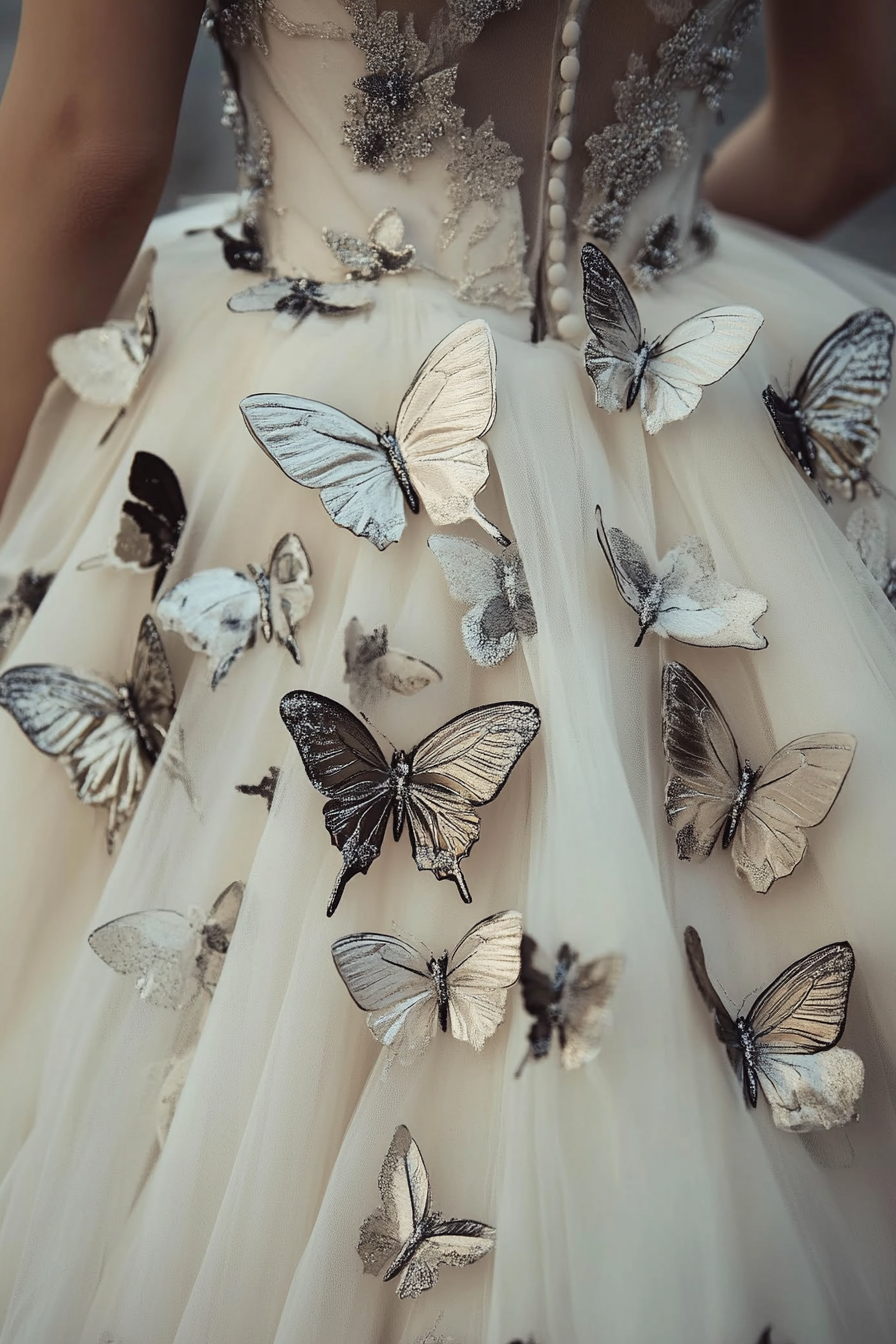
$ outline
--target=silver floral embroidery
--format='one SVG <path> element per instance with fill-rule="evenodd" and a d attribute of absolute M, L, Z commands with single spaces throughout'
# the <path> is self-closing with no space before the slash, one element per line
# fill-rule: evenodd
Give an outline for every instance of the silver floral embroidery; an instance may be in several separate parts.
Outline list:
<path fill-rule="evenodd" d="M 404 242 L 404 223 L 396 210 L 391 207 L 380 212 L 369 226 L 366 240 L 325 228 L 322 235 L 326 244 L 346 269 L 348 280 L 377 280 L 384 275 L 401 273 L 414 265 L 416 248 Z"/>
<path fill-rule="evenodd" d="M 242 220 L 251 226 L 256 226 L 261 207 L 272 186 L 272 144 L 270 134 L 256 107 L 252 106 L 248 115 L 243 101 L 225 65 L 222 69 L 222 124 L 232 131 L 234 137 L 236 166 L 246 183 L 241 212 Z"/>
<path fill-rule="evenodd" d="M 671 25 L 678 25 L 688 16 L 692 8 L 692 0 L 647 0 L 648 8 L 660 22 Z"/>
<path fill-rule="evenodd" d="M 327 22 L 320 24 L 294 22 L 281 13 L 272 0 L 218 0 L 217 4 L 208 7 L 203 18 L 204 25 L 230 47 L 254 46 L 265 56 L 269 55 L 265 34 L 266 23 L 289 37 L 306 37 L 335 40 L 349 40 L 348 32 L 335 23 Z"/>
<path fill-rule="evenodd" d="M 479 306 L 497 306 L 511 312 L 521 308 L 532 308 L 533 301 L 524 269 L 526 246 L 525 236 L 519 231 L 514 231 L 508 239 L 504 251 L 494 263 L 482 269 L 475 269 L 467 255 L 463 273 L 455 284 L 455 295 L 463 301 Z"/>
<path fill-rule="evenodd" d="M 670 38 L 659 47 L 658 54 L 660 69 L 657 78 L 681 88 L 697 89 L 712 111 L 719 113 L 723 95 L 733 79 L 733 67 L 740 57 L 742 44 L 758 16 L 762 0 L 735 0 L 713 38 L 713 33 L 723 9 L 729 7 L 712 0 L 708 4 L 694 11 Z"/>
<path fill-rule="evenodd" d="M 681 264 L 679 221 L 673 213 L 661 217 L 648 229 L 643 242 L 631 265 L 631 278 L 635 287 L 646 290 L 652 288 L 660 279 L 678 269 Z"/>
<path fill-rule="evenodd" d="M 490 233 L 498 219 L 498 211 L 506 191 L 515 189 L 523 171 L 523 160 L 513 153 L 507 143 L 495 136 L 492 119 L 488 118 L 476 131 L 463 127 L 452 139 L 453 156 L 446 166 L 450 179 L 448 192 L 453 208 L 444 221 L 440 244 L 445 248 L 455 237 L 462 217 L 475 200 L 485 201 L 489 214 L 474 230 L 468 243 L 471 247 Z"/>
<path fill-rule="evenodd" d="M 718 242 L 718 234 L 711 211 L 707 205 L 701 204 L 691 226 L 690 237 L 699 257 L 708 257 L 714 252 Z"/>

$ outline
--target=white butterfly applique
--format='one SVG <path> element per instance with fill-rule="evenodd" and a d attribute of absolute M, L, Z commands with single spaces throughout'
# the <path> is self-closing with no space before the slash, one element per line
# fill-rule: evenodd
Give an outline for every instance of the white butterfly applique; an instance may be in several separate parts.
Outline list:
<path fill-rule="evenodd" d="M 382 1271 L 384 1283 L 399 1277 L 397 1295 L 403 1299 L 416 1297 L 436 1284 L 440 1265 L 465 1266 L 474 1263 L 494 1249 L 496 1230 L 475 1220 L 445 1219 L 442 1214 L 432 1209 L 429 1177 L 420 1151 L 405 1125 L 396 1129 L 380 1173 L 379 1186 L 383 1204 L 363 1222 L 359 1235 L 358 1250 L 366 1272 L 378 1276 Z"/>
<path fill-rule="evenodd" d="M 391 207 L 380 212 L 369 227 L 366 240 L 326 228 L 323 232 L 324 240 L 340 262 L 345 266 L 350 280 L 376 280 L 387 275 L 400 273 L 412 267 L 415 259 L 415 248 L 404 241 L 404 223 L 396 210 Z"/>
<path fill-rule="evenodd" d="M 41 604 L 55 576 L 51 574 L 42 574 L 30 568 L 19 574 L 12 592 L 0 602 L 0 663 L 4 659 L 24 632 Z"/>
<path fill-rule="evenodd" d="M 156 251 L 150 248 L 139 258 L 123 293 L 123 299 L 136 288 L 141 294 L 132 318 L 111 317 L 103 326 L 59 337 L 51 344 L 50 357 L 57 373 L 79 398 L 97 406 L 119 409 L 119 414 L 102 438 L 104 442 L 133 398 L 143 378 L 156 345 L 157 329 L 152 302 L 151 276 L 156 259 Z"/>
<path fill-rule="evenodd" d="M 507 991 L 519 979 L 522 917 L 517 911 L 505 911 L 474 924 L 451 953 L 447 949 L 439 955 L 413 945 L 395 936 L 371 933 L 353 934 L 335 941 L 331 950 L 335 964 L 355 1003 L 367 1013 L 367 1025 L 374 1037 L 406 1063 L 423 1053 L 439 1029 L 480 1050 L 503 1021 Z"/>
<path fill-rule="evenodd" d="M 142 622 L 129 678 L 122 682 L 52 664 L 17 665 L 0 675 L 0 706 L 8 711 L 38 750 L 61 761 L 81 802 L 108 808 L 107 844 L 110 852 L 119 826 L 132 815 L 152 767 L 160 755 L 175 708 L 175 688 L 161 639 L 152 619 L 147 615 Z"/>
<path fill-rule="evenodd" d="M 705 1003 L 713 1015 L 716 1034 L 725 1047 L 731 1065 L 740 1080 L 746 1105 L 755 1109 L 760 1089 L 767 1099 L 775 1126 L 788 1132 L 803 1133 L 842 1126 L 857 1118 L 857 1105 L 864 1087 L 864 1065 L 858 1054 L 837 1045 L 845 1029 L 850 987 L 855 965 L 854 951 L 848 942 L 834 943 L 816 950 L 786 968 L 754 1001 L 748 1012 L 733 1019 L 708 976 L 700 935 L 690 926 L 683 935 L 692 976 Z"/>
<path fill-rule="evenodd" d="M 441 566 L 452 598 L 469 605 L 470 609 L 461 619 L 461 631 L 464 644 L 473 661 L 484 668 L 497 666 L 512 654 L 521 638 L 530 638 L 537 633 L 537 621 L 520 554 L 516 544 L 510 544 L 496 555 L 468 539 L 439 534 L 429 537 L 428 544 Z"/>
<path fill-rule="evenodd" d="M 378 626 L 367 636 L 358 618 L 354 617 L 346 625 L 344 643 L 345 674 L 343 679 L 349 686 L 349 700 L 353 707 L 361 712 L 368 709 L 390 692 L 406 696 L 413 695 L 434 683 L 442 680 L 441 674 L 431 665 L 389 645 L 387 626 Z"/>
<path fill-rule="evenodd" d="M 249 575 L 225 567 L 201 571 L 175 585 L 157 603 L 157 614 L 162 627 L 180 634 L 190 649 L 207 654 L 211 662 L 211 685 L 214 690 L 225 677 L 236 659 L 246 650 L 254 646 L 259 628 L 268 644 L 275 637 L 288 650 L 297 664 L 302 663 L 297 640 L 299 625 L 312 606 L 311 563 L 298 535 L 288 532 L 275 546 L 268 568 L 247 564 Z"/>
<path fill-rule="evenodd" d="M 342 315 L 370 308 L 373 301 L 369 292 L 359 285 L 340 283 L 325 283 L 305 278 L 267 279 L 257 285 L 237 293 L 228 302 L 228 308 L 235 313 L 271 311 L 281 315 L 285 326 L 294 327 L 313 312 L 327 316 Z"/>
<path fill-rule="evenodd" d="M 640 546 L 619 528 L 605 528 L 600 506 L 596 507 L 597 537 L 610 568 L 619 593 L 638 616 L 640 632 L 634 646 L 638 648 L 648 630 L 693 645 L 713 647 L 733 646 L 756 650 L 766 648 L 768 641 L 754 629 L 754 623 L 767 611 L 768 601 L 763 595 L 731 585 L 718 577 L 712 552 L 706 543 L 693 535 L 685 538 L 668 552 L 654 572 Z"/>
<path fill-rule="evenodd" d="M 700 403 L 703 388 L 722 379 L 745 355 L 765 319 L 752 307 L 736 305 L 707 310 L 677 325 L 668 335 L 649 342 L 644 336 L 637 308 L 627 285 L 608 257 L 593 244 L 585 244 L 582 253 L 585 316 L 592 333 L 584 352 L 585 368 L 594 385 L 597 405 L 610 412 L 629 410 L 639 398 L 643 425 L 647 433 L 656 434 L 664 425 L 687 417 Z"/>
<path fill-rule="evenodd" d="M 896 601 L 896 559 L 887 554 L 887 525 L 884 513 L 877 500 L 857 505 L 852 511 L 846 525 L 845 534 L 856 549 L 863 562 L 891 602 Z"/>
<path fill-rule="evenodd" d="M 322 503 L 335 522 L 383 549 L 399 539 L 405 527 L 404 503 L 416 514 L 422 502 L 432 521 L 439 527 L 473 519 L 504 545 L 508 540 L 480 513 L 474 499 L 488 480 L 488 452 L 482 437 L 493 424 L 496 408 L 494 343 L 487 323 L 475 319 L 453 330 L 427 357 L 402 400 L 393 430 L 375 431 L 327 404 L 283 394 L 256 394 L 241 401 L 245 423 L 260 446 L 294 482 L 319 490 Z"/>
<path fill-rule="evenodd" d="M 142 999 L 158 1007 L 182 1009 L 203 993 L 211 997 L 218 983 L 239 915 L 245 886 L 238 881 L 232 883 L 220 894 L 207 914 L 195 907 L 186 915 L 170 910 L 147 910 L 119 917 L 97 928 L 88 937 L 89 946 L 109 966 L 119 974 L 136 977 L 136 986 Z"/>

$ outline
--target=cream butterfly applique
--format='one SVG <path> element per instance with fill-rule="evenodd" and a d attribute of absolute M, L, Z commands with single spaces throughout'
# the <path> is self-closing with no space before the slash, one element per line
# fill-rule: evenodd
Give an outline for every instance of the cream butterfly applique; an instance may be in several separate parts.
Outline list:
<path fill-rule="evenodd" d="M 211 997 L 218 984 L 240 912 L 244 891 L 243 882 L 232 882 L 218 897 L 208 914 L 194 907 L 186 916 L 176 911 L 161 909 L 143 911 L 119 917 L 97 928 L 88 937 L 89 946 L 109 966 L 119 974 L 136 977 L 136 987 L 142 999 L 158 1007 L 182 1009 L 203 993 Z"/>
<path fill-rule="evenodd" d="M 157 255 L 154 249 L 149 249 L 138 259 L 124 294 L 138 288 L 140 295 L 133 318 L 112 317 L 102 326 L 58 337 L 51 346 L 50 357 L 57 373 L 79 398 L 97 406 L 117 409 L 118 413 L 100 441 L 105 442 L 134 397 L 145 374 L 156 345 L 157 327 L 152 302 L 152 272 Z"/>
<path fill-rule="evenodd" d="M 735 646 L 756 650 L 766 648 L 768 641 L 754 629 L 754 623 L 767 611 L 767 598 L 719 579 L 712 553 L 705 541 L 693 536 L 686 537 L 669 551 L 654 571 L 641 547 L 619 528 L 605 528 L 600 507 L 596 509 L 597 537 L 620 594 L 638 617 L 640 631 L 634 645 L 638 648 L 649 629 L 658 635 L 692 645 L 715 647 Z"/>
<path fill-rule="evenodd" d="M 390 692 L 404 696 L 414 695 L 434 683 L 442 680 L 441 674 L 431 665 L 401 650 L 390 647 L 387 626 L 374 627 L 371 634 L 366 634 L 358 618 L 354 617 L 346 625 L 344 641 L 345 682 L 349 685 L 349 699 L 352 707 L 364 713 Z"/>
<path fill-rule="evenodd" d="M 157 603 L 157 614 L 162 627 L 180 634 L 189 648 L 207 654 L 211 663 L 211 687 L 216 690 L 238 657 L 255 644 L 259 630 L 268 644 L 275 639 L 288 650 L 297 664 L 302 663 L 297 638 L 300 623 L 312 606 L 311 563 L 298 535 L 288 532 L 276 545 L 267 567 L 247 564 L 248 574 L 225 568 L 201 571 L 175 585 Z"/>
<path fill-rule="evenodd" d="M 845 941 L 820 948 L 790 965 L 755 999 L 749 1011 L 732 1018 L 709 977 L 699 934 L 690 926 L 684 932 L 685 947 L 692 975 L 706 1006 L 713 1015 L 716 1035 L 725 1047 L 731 1065 L 742 1084 L 746 1105 L 755 1109 L 760 1089 L 768 1102 L 776 1127 L 789 1132 L 802 1133 L 842 1126 L 857 1118 L 857 1105 L 864 1087 L 864 1065 L 857 1053 L 837 1046 L 846 1025 L 849 993 L 855 966 L 853 948 Z"/>
<path fill-rule="evenodd" d="M 335 522 L 382 549 L 400 539 L 405 527 L 404 503 L 416 514 L 422 503 L 433 523 L 445 527 L 471 518 L 503 545 L 510 543 L 476 506 L 475 497 L 488 480 L 488 452 L 482 437 L 492 425 L 496 411 L 496 352 L 488 324 L 475 319 L 455 329 L 427 356 L 402 400 L 393 429 L 374 430 L 327 404 L 284 394 L 256 394 L 241 401 L 241 408 L 246 424 L 258 444 L 292 481 L 319 491 L 322 503 Z"/>
<path fill-rule="evenodd" d="M 323 232 L 324 241 L 344 267 L 350 280 L 375 281 L 385 276 L 402 273 L 413 266 L 416 254 L 414 247 L 404 241 L 404 223 L 397 211 L 391 207 L 380 212 L 369 227 L 366 240 L 325 228 Z"/>
<path fill-rule="evenodd" d="M 397 1295 L 403 1299 L 416 1297 L 436 1284 L 442 1264 L 460 1267 L 473 1264 L 494 1249 L 496 1230 L 483 1223 L 469 1219 L 448 1219 L 432 1208 L 429 1178 L 421 1152 L 404 1125 L 399 1125 L 395 1132 L 380 1173 L 379 1184 L 382 1203 L 362 1224 L 357 1248 L 367 1274 L 382 1275 L 384 1283 L 398 1277 Z"/>
<path fill-rule="evenodd" d="M 367 1025 L 374 1037 L 407 1064 L 421 1055 L 439 1030 L 481 1050 L 503 1020 L 508 989 L 519 979 L 522 917 L 517 911 L 505 911 L 476 923 L 453 949 L 437 954 L 392 935 L 369 933 L 353 934 L 335 941 L 332 948 L 333 961 L 355 1003 L 367 1013 Z"/>
<path fill-rule="evenodd" d="M 596 403 L 605 410 L 613 412 L 628 410 L 639 400 L 644 430 L 653 435 L 667 424 L 687 417 L 699 404 L 705 387 L 715 383 L 732 370 L 746 353 L 765 319 L 752 307 L 735 305 L 707 310 L 677 325 L 668 335 L 651 341 L 644 336 L 636 304 L 622 277 L 602 250 L 589 243 L 582 250 L 585 316 L 592 333 L 584 349 L 585 368 L 595 387 Z"/>
<path fill-rule="evenodd" d="M 809 844 L 805 831 L 823 822 L 837 798 L 855 755 L 856 739 L 848 733 L 828 732 L 798 738 L 776 751 L 765 766 L 754 770 L 748 761 L 741 761 L 735 739 L 720 709 L 698 678 L 680 663 L 669 662 L 663 672 L 663 746 L 672 773 L 665 788 L 666 818 L 675 831 L 679 859 L 701 861 L 708 857 L 721 837 L 722 847 L 731 849 L 735 870 L 758 892 L 767 892 L 775 881 L 790 874 L 802 859 Z"/>
<path fill-rule="evenodd" d="M 521 638 L 532 638 L 537 632 L 537 621 L 519 550 L 514 542 L 495 554 L 466 538 L 436 533 L 428 539 L 428 546 L 440 564 L 452 598 L 470 607 L 461 620 L 461 633 L 464 644 L 472 660 L 482 667 L 496 667 L 512 654 Z"/>

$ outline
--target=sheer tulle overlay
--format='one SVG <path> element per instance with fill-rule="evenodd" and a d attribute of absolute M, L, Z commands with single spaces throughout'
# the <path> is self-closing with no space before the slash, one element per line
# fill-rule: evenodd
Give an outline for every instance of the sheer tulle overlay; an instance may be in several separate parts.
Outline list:
<path fill-rule="evenodd" d="M 687 419 L 648 439 L 638 415 L 601 412 L 575 344 L 530 342 L 529 315 L 467 306 L 426 270 L 379 283 L 369 312 L 309 317 L 290 331 L 268 313 L 228 314 L 226 300 L 254 278 L 227 270 L 212 234 L 185 235 L 195 217 L 184 213 L 155 225 L 158 345 L 141 389 L 106 444 L 97 446 L 112 416 L 53 385 L 39 414 L 3 520 L 1 570 L 11 578 L 29 566 L 58 576 L 7 665 L 48 662 L 125 678 L 142 616 L 152 609 L 149 577 L 79 564 L 110 547 L 135 451 L 160 453 L 179 475 L 189 515 L 165 588 L 202 569 L 265 564 L 283 533 L 297 531 L 313 564 L 314 604 L 300 626 L 301 666 L 275 641 L 248 648 L 212 693 L 207 659 L 164 634 L 180 699 L 168 743 L 112 856 L 105 851 L 103 810 L 79 806 L 60 765 L 35 750 L 8 715 L 0 716 L 0 822 L 7 861 L 0 908 L 0 1341 L 4 1344 L 291 1344 L 295 1341 L 410 1344 L 432 1331 L 465 1344 L 658 1340 L 753 1344 L 766 1325 L 794 1344 L 872 1344 L 892 1338 L 896 1220 L 890 1180 L 896 1136 L 892 774 L 896 757 L 896 614 L 820 501 L 781 450 L 760 395 L 769 381 L 788 387 L 822 337 L 863 305 L 896 310 L 896 282 L 849 262 L 722 220 L 716 256 L 637 300 L 653 335 L 705 308 L 748 302 L 766 317 L 752 350 Z M 373 428 L 389 425 L 422 358 L 463 320 L 487 319 L 497 346 L 498 415 L 487 435 L 492 475 L 478 505 L 520 548 L 539 630 L 496 669 L 471 663 L 423 511 L 384 553 L 332 523 L 315 492 L 292 485 L 251 439 L 238 410 L 242 396 L 278 391 L 330 403 Z M 323 915 L 340 865 L 297 751 L 277 712 L 281 695 L 300 686 L 345 702 L 343 631 L 352 617 L 438 669 L 443 679 L 414 697 L 388 696 L 372 710 L 377 727 L 402 749 L 469 708 L 508 699 L 537 704 L 543 728 L 482 818 L 482 836 L 463 866 L 474 905 L 415 866 L 405 837 L 349 885 L 333 920 Z M 516 908 L 547 959 L 566 940 L 586 959 L 617 950 L 627 958 L 600 1058 L 571 1073 L 553 1055 L 515 1076 L 531 1021 L 512 989 L 505 1022 L 480 1053 L 440 1032 L 418 1062 L 387 1064 L 332 964 L 332 940 L 360 930 L 395 931 L 450 950 L 477 918 Z M 859 749 L 841 795 L 793 876 L 756 896 L 720 850 L 703 865 L 679 862 L 664 814 L 660 672 L 670 656 L 694 670 L 720 703 L 744 754 L 757 765 L 794 737 L 828 730 L 854 733 Z M 843 1044 L 861 1054 L 867 1071 L 858 1124 L 803 1138 L 775 1130 L 764 1102 L 749 1112 L 686 968 L 681 933 L 697 926 L 714 980 L 736 1007 L 790 963 L 822 944 L 849 939 L 858 963 Z M 595 534 L 595 506 L 657 558 L 688 533 L 708 541 L 722 578 L 768 596 L 764 650 L 690 648 L 648 635 L 636 650 L 637 620 L 619 597 Z M 412 1302 L 362 1271 L 357 1231 L 379 1202 L 379 1171 L 397 1125 L 406 1124 L 426 1160 L 436 1209 L 497 1228 L 496 1252 L 468 1268 L 443 1267 L 436 1288 Z M 172 1012 L 152 1005 L 90 951 L 86 935 L 103 922 L 140 910 L 206 911 L 235 879 L 247 889 L 215 997 Z M 163 1146 L 158 1098 L 172 1060 L 193 1059 Z M 877 478 L 896 489 L 896 408 L 884 404 Z M 282 770 L 272 806 L 236 791 L 274 767 Z M 475 526 L 453 530 L 489 545 Z"/>

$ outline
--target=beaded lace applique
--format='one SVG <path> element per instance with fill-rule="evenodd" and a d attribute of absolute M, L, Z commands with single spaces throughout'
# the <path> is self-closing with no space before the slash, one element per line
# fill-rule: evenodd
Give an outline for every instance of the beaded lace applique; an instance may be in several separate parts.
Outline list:
<path fill-rule="evenodd" d="M 268 54 L 265 30 L 266 23 L 290 37 L 308 37 L 335 40 L 348 40 L 349 32 L 334 23 L 296 23 L 281 13 L 271 0 L 218 0 L 217 5 L 210 5 L 203 20 L 222 41 L 233 47 L 255 46 L 264 56 Z"/>
<path fill-rule="evenodd" d="M 222 125 L 230 129 L 234 137 L 236 167 L 246 183 L 245 194 L 241 212 L 243 221 L 253 227 L 257 224 L 259 211 L 272 186 L 271 165 L 272 144 L 270 134 L 256 107 L 252 106 L 248 112 L 240 95 L 225 66 L 222 70 Z"/>
<path fill-rule="evenodd" d="M 641 289 L 650 289 L 663 277 L 676 271 L 681 266 L 680 233 L 679 221 L 673 213 L 661 217 L 648 229 L 641 247 L 631 264 L 631 278 L 634 286 Z"/>
<path fill-rule="evenodd" d="M 742 44 L 759 14 L 762 0 L 736 0 L 713 39 L 712 35 L 719 13 L 719 3 L 711 3 L 693 12 L 678 29 L 659 49 L 660 70 L 665 81 L 681 88 L 697 89 L 711 110 L 719 113 L 723 95 L 733 79 L 733 67 L 740 57 Z"/>

